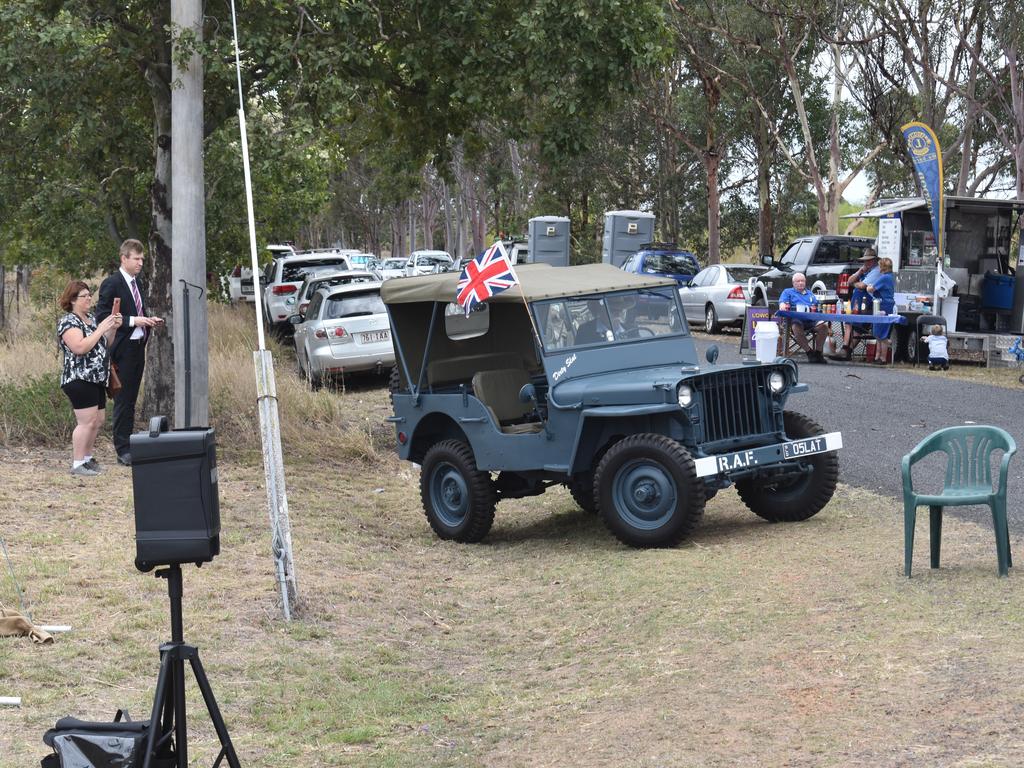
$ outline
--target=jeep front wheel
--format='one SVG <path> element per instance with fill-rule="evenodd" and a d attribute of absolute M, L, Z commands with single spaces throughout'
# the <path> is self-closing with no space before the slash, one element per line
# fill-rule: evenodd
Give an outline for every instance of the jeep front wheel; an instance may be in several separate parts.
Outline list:
<path fill-rule="evenodd" d="M 811 455 L 798 460 L 807 466 L 809 471 L 796 477 L 782 478 L 775 480 L 756 477 L 736 482 L 736 488 L 739 496 L 749 509 L 757 515 L 772 522 L 792 522 L 806 520 L 818 513 L 832 498 L 838 481 L 839 465 L 836 451 Z M 824 434 L 824 430 L 813 420 L 797 412 L 784 411 L 784 427 L 788 439 L 795 440 Z"/>
<path fill-rule="evenodd" d="M 704 487 L 697 477 L 693 459 L 685 448 L 675 441 L 658 434 L 641 434 L 626 438 L 610 448 L 601 460 L 595 473 L 594 492 L 606 526 L 622 542 L 633 547 L 668 547 L 677 545 L 691 533 L 703 514 L 705 503 Z"/>
<path fill-rule="evenodd" d="M 478 471 L 471 448 L 461 440 L 445 440 L 431 447 L 425 454 L 421 468 L 420 484 L 421 498 L 427 520 L 439 538 L 466 543 L 477 543 L 487 535 L 493 523 L 496 500 L 493 483 L 488 472 Z"/>
<path fill-rule="evenodd" d="M 589 514 L 594 514 L 597 510 L 597 501 L 595 495 L 593 477 L 589 472 L 574 477 L 565 484 L 571 496 L 579 508 Z"/>

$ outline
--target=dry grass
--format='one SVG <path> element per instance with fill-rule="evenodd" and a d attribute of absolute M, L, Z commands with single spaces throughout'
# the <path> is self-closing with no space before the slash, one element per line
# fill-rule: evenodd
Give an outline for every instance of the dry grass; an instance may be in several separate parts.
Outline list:
<path fill-rule="evenodd" d="M 57 311 L 35 306 L 18 315 L 0 342 L 0 446 L 37 445 L 58 447 L 69 444 L 74 421 L 65 397 L 59 390 L 60 357 L 53 335 Z M 381 419 L 371 419 L 357 409 L 345 407 L 331 391 L 312 392 L 295 374 L 291 349 L 270 341 L 275 366 L 283 448 L 296 456 L 328 454 L 341 459 L 379 460 L 379 446 L 390 438 Z M 257 342 L 252 308 L 211 304 L 209 308 L 210 336 L 210 422 L 217 430 L 220 445 L 232 451 L 251 454 L 260 450 L 253 353 Z M 363 377 L 355 381 L 356 392 L 372 392 L 381 384 L 379 378 Z M 101 435 L 100 442 L 109 441 L 109 435 Z"/>
<path fill-rule="evenodd" d="M 9 326 L 0 333 L 0 382 L 19 384 L 25 382 L 46 370 L 55 370 L 59 373 L 61 362 L 55 334 L 56 321 L 59 313 L 56 306 L 45 308 L 37 304 L 23 303 L 21 313 L 11 313 Z"/>
<path fill-rule="evenodd" d="M 270 560 L 260 468 L 244 461 L 221 461 L 223 554 L 207 567 L 185 573 L 186 638 L 197 642 L 245 766 L 735 766 L 1017 765 L 1024 699 L 1012 671 L 1024 648 L 1020 579 L 997 579 L 991 530 L 950 516 L 945 526 L 943 569 L 927 569 L 927 522 L 919 530 L 915 579 L 901 577 L 902 523 L 893 501 L 845 488 L 825 511 L 803 525 L 768 525 L 746 512 L 732 492 L 718 495 L 691 543 L 673 551 L 633 551 L 620 546 L 561 491 L 499 505 L 496 526 L 484 545 L 462 546 L 437 541 L 421 516 L 414 469 L 382 454 L 376 466 L 328 460 L 289 462 L 288 476 L 297 572 L 302 600 L 297 620 L 286 626 L 280 617 Z M 108 718 L 119 705 L 144 715 L 156 676 L 156 645 L 168 635 L 164 583 L 134 571 L 128 473 L 112 470 L 99 482 L 69 478 L 50 453 L 0 452 L 0 508 L 10 510 L 2 529 L 38 620 L 75 625 L 51 647 L 36 647 L 21 639 L 0 640 L 0 695 L 22 695 L 22 709 L 0 709 L 0 765 L 30 765 L 43 754 L 40 735 L 61 714 Z M 191 690 L 192 752 L 199 765 L 211 764 L 213 737 Z M 385 413 L 383 392 L 339 397 L 340 408 Z M 6 581 L 0 581 L 0 600 L 14 601 Z"/>
<path fill-rule="evenodd" d="M 894 501 L 845 487 L 819 516 L 801 525 L 769 525 L 747 513 L 732 492 L 717 495 L 691 543 L 671 551 L 632 551 L 617 544 L 597 520 L 578 511 L 563 490 L 499 505 L 496 526 L 483 545 L 458 546 L 434 539 L 420 511 L 416 471 L 386 450 L 387 393 L 368 384 L 345 393 L 310 393 L 279 364 L 278 377 L 300 605 L 292 624 L 282 622 L 270 556 L 261 468 L 254 447 L 254 394 L 248 311 L 212 308 L 211 395 L 219 434 L 223 554 L 205 568 L 185 570 L 185 637 L 198 644 L 244 766 L 811 766 L 1014 766 L 1020 762 L 1024 700 L 1012 670 L 1024 651 L 1020 578 L 997 579 L 993 536 L 981 512 L 945 523 L 943 569 L 927 569 L 927 515 L 919 520 L 915 579 L 902 578 L 902 520 Z M 21 695 L 21 709 L 0 708 L 0 767 L 33 765 L 44 753 L 41 734 L 65 713 L 104 720 L 121 706 L 146 717 L 157 672 L 157 647 L 169 634 L 164 583 L 133 569 L 131 482 L 104 442 L 98 458 L 111 468 L 101 479 L 67 476 L 65 449 L 0 449 L 0 527 L 38 622 L 74 625 L 54 646 L 38 647 L 23 639 L 0 639 L 0 695 Z M 190 745 L 195 765 L 211 765 L 215 751 L 197 691 L 190 687 Z M 0 562 L 0 602 L 18 600 Z"/>
<path fill-rule="evenodd" d="M 370 414 L 362 407 L 364 399 L 374 395 L 381 383 L 380 378 L 366 377 L 357 380 L 354 397 L 346 404 L 330 391 L 313 392 L 295 373 L 293 351 L 271 340 L 268 344 L 273 354 L 281 424 L 281 439 L 285 450 L 294 455 L 332 455 L 338 459 L 379 460 L 379 445 L 390 442 L 390 433 L 379 416 Z M 254 312 L 249 306 L 210 305 L 210 385 L 211 423 L 224 441 L 241 450 L 259 450 L 259 441 L 253 351 L 256 347 Z"/>

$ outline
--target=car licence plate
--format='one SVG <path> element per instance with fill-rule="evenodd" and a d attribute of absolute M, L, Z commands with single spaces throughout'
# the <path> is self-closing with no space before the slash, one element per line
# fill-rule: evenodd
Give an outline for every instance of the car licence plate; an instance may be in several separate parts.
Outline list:
<path fill-rule="evenodd" d="M 694 460 L 697 476 L 702 477 L 745 470 L 762 465 L 770 465 L 820 453 L 842 449 L 842 440 L 841 433 L 835 432 L 809 438 L 724 454 L 699 458 Z"/>
<path fill-rule="evenodd" d="M 251 285 L 241 284 L 241 292 L 247 294 L 254 294 L 254 287 L 250 284 Z"/>
<path fill-rule="evenodd" d="M 841 448 L 841 433 L 832 433 L 827 435 L 823 435 L 790 442 L 782 444 L 783 457 L 788 460 Z M 829 438 L 833 438 L 831 446 Z"/>
<path fill-rule="evenodd" d="M 383 331 L 364 332 L 360 334 L 360 341 L 365 344 L 390 341 L 390 334 L 389 330 L 381 330 Z"/>

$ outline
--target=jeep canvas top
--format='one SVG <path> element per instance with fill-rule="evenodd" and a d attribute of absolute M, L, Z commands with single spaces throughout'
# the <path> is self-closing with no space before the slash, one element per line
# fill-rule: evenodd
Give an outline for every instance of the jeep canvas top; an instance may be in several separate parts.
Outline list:
<path fill-rule="evenodd" d="M 783 408 L 789 395 L 805 390 L 792 360 L 718 365 L 714 353 L 699 361 L 673 280 L 626 273 L 607 265 L 560 267 L 533 265 L 517 268 L 520 285 L 498 294 L 467 315 L 453 302 L 459 275 L 452 273 L 387 281 L 381 290 L 390 315 L 397 362 L 391 381 L 398 456 L 420 464 L 420 492 L 428 521 L 439 537 L 467 542 L 482 540 L 492 525 L 496 501 L 539 494 L 554 484 L 565 484 L 581 508 L 600 513 L 615 537 L 632 546 L 671 546 L 688 537 L 703 513 L 706 501 L 722 488 L 735 484 L 743 501 L 757 514 L 769 520 L 803 520 L 817 513 L 830 499 L 837 483 L 840 434 L 827 434 L 811 419 Z"/>

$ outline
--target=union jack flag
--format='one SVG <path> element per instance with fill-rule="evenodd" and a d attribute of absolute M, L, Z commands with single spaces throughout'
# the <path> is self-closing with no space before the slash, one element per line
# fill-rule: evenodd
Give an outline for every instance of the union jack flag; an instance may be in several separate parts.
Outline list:
<path fill-rule="evenodd" d="M 463 270 L 457 288 L 456 302 L 464 308 L 467 318 L 475 305 L 518 284 L 516 275 L 502 243 L 497 241 L 481 255 L 469 262 Z"/>

